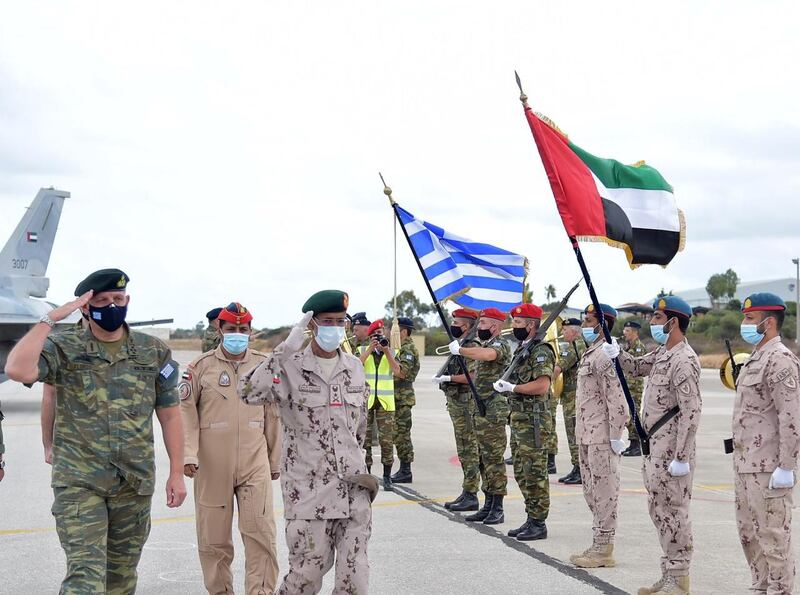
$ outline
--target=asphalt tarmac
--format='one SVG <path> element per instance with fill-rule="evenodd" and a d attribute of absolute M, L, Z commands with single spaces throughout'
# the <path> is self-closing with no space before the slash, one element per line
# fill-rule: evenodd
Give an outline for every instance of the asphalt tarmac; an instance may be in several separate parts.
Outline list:
<path fill-rule="evenodd" d="M 660 550 L 647 510 L 639 458 L 623 458 L 616 550 L 617 567 L 586 571 L 572 567 L 568 556 L 591 545 L 591 517 L 579 486 L 563 486 L 555 481 L 571 467 L 559 408 L 559 434 L 558 475 L 551 477 L 551 505 L 548 540 L 522 543 L 504 536 L 506 531 L 524 522 L 522 500 L 510 467 L 505 524 L 492 527 L 464 523 L 460 515 L 446 511 L 441 504 L 460 493 L 460 475 L 453 437 L 442 393 L 428 380 L 442 364 L 443 358 L 424 358 L 416 386 L 417 404 L 414 410 L 413 440 L 415 445 L 414 482 L 391 493 L 381 491 L 373 507 L 373 535 L 369 545 L 372 594 L 595 593 L 627 593 L 658 579 Z M 51 507 L 50 468 L 44 461 L 39 424 L 40 384 L 28 389 L 10 381 L 0 385 L 0 394 L 6 419 L 3 425 L 6 447 L 6 476 L 0 485 L 0 594 L 56 593 L 65 570 L 65 560 L 54 529 Z M 747 593 L 750 575 L 738 541 L 734 517 L 732 462 L 722 449 L 722 440 L 729 436 L 734 393 L 723 388 L 714 369 L 702 371 L 703 416 L 700 427 L 692 509 L 695 549 L 691 576 L 693 593 Z M 153 527 L 139 566 L 139 594 L 205 593 L 196 548 L 191 480 L 187 480 L 189 496 L 181 509 L 166 508 L 164 487 L 167 458 L 159 433 L 156 437 L 158 484 L 153 506 Z M 276 481 L 275 512 L 281 573 L 286 571 L 287 552 L 283 538 L 282 499 Z M 234 562 L 237 589 L 243 593 L 243 549 L 236 535 L 237 556 Z M 184 364 L 197 354 L 177 351 L 176 358 Z M 323 592 L 331 592 L 333 570 L 325 580 Z M 798 529 L 795 521 L 794 544 L 798 544 Z"/>

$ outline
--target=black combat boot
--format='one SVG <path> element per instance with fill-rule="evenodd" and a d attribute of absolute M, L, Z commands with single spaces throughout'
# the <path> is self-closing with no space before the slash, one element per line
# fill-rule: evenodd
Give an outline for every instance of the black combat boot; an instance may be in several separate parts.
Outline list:
<path fill-rule="evenodd" d="M 482 522 L 488 515 L 492 507 L 492 503 L 495 496 L 489 493 L 485 493 L 485 499 L 483 507 L 479 510 L 473 514 L 463 518 L 469 522 Z M 452 506 L 450 510 L 453 510 Z"/>
<path fill-rule="evenodd" d="M 531 521 L 529 516 L 522 525 L 516 529 L 512 529 L 507 532 L 508 537 L 517 537 L 519 534 L 527 529 Z"/>
<path fill-rule="evenodd" d="M 582 480 L 580 468 L 578 465 L 575 465 L 572 470 L 568 476 L 564 477 L 562 483 L 566 485 L 577 485 L 582 484 Z"/>
<path fill-rule="evenodd" d="M 504 522 L 504 514 L 503 503 L 504 495 L 493 495 L 492 507 L 483 522 L 484 525 L 491 525 L 500 524 Z"/>
<path fill-rule="evenodd" d="M 504 459 L 505 464 L 508 465 L 513 465 L 513 457 L 509 456 L 509 457 Z"/>
<path fill-rule="evenodd" d="M 629 457 L 637 457 L 642 455 L 640 441 L 632 439 L 629 446 L 626 450 L 622 452 L 622 456 Z"/>
<path fill-rule="evenodd" d="M 573 477 L 577 470 L 578 474 L 579 472 L 579 466 L 575 464 L 568 474 L 558 479 L 559 484 L 560 483 L 564 483 L 569 479 Z"/>
<path fill-rule="evenodd" d="M 556 474 L 557 472 L 555 460 L 555 455 L 553 454 L 548 454 L 548 474 Z"/>
<path fill-rule="evenodd" d="M 458 502 L 455 502 L 450 505 L 449 510 L 453 512 L 479 511 L 479 501 L 476 493 L 464 491 L 462 499 Z"/>
<path fill-rule="evenodd" d="M 395 474 L 391 476 L 391 481 L 394 483 L 412 483 L 411 462 L 403 462 L 401 461 L 400 465 L 400 469 Z"/>
<path fill-rule="evenodd" d="M 393 491 L 391 476 L 390 478 L 392 464 L 387 465 L 383 465 L 383 486 L 385 491 Z"/>
<path fill-rule="evenodd" d="M 547 538 L 547 529 L 544 521 L 532 519 L 529 518 L 529 522 L 525 530 L 517 534 L 516 538 L 520 541 L 527 541 L 538 540 Z"/>
<path fill-rule="evenodd" d="M 466 490 L 461 489 L 463 490 L 462 491 L 460 495 L 456 498 L 454 500 L 450 501 L 444 503 L 444 508 L 449 510 L 452 505 L 460 503 L 464 498 L 467 493 Z"/>

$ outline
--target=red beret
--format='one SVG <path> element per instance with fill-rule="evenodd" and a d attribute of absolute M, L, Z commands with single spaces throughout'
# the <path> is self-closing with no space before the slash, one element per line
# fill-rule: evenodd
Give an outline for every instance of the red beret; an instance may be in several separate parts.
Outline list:
<path fill-rule="evenodd" d="M 376 330 L 380 328 L 384 328 L 384 324 L 383 320 L 378 320 L 374 321 L 368 328 L 367 332 L 369 335 L 373 334 Z"/>
<path fill-rule="evenodd" d="M 490 318 L 504 322 L 507 317 L 505 313 L 496 308 L 486 308 L 480 312 L 480 317 Z"/>
<path fill-rule="evenodd" d="M 525 303 L 513 308 L 509 314 L 513 317 L 528 318 L 541 319 L 543 311 L 540 307 L 534 304 Z"/>
<path fill-rule="evenodd" d="M 478 312 L 471 310 L 465 309 L 456 309 L 452 314 L 453 317 L 460 318 L 466 318 L 474 320 L 478 318 Z"/>
<path fill-rule="evenodd" d="M 218 320 L 228 322 L 235 324 L 244 324 L 252 321 L 253 317 L 249 310 L 237 302 L 233 302 L 223 309 L 218 316 Z"/>

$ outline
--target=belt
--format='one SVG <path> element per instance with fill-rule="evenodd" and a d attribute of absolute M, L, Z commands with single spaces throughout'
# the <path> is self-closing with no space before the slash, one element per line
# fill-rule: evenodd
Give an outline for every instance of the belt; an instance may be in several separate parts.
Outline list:
<path fill-rule="evenodd" d="M 510 410 L 516 412 L 545 412 L 549 410 L 549 399 L 543 396 L 527 397 L 511 397 L 508 399 Z"/>

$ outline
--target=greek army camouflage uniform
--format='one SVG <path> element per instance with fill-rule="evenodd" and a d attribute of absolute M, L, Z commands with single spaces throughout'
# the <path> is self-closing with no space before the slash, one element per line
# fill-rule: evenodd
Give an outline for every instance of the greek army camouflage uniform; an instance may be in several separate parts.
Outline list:
<path fill-rule="evenodd" d="M 531 518 L 542 521 L 546 520 L 549 510 L 549 484 L 547 468 L 547 445 L 551 435 L 555 433 L 554 419 L 550 412 L 551 392 L 549 388 L 545 394 L 532 396 L 515 393 L 508 393 L 512 440 L 512 454 L 515 478 L 523 495 L 527 515 Z M 518 365 L 509 378 L 511 384 L 525 384 L 544 376 L 552 378 L 554 373 L 555 355 L 550 345 L 540 344 L 535 346 L 527 358 Z M 519 345 L 517 352 L 524 348 L 524 344 Z"/>
<path fill-rule="evenodd" d="M 219 331 L 211 325 L 209 325 L 204 332 L 201 345 L 201 350 L 203 353 L 214 350 L 221 342 L 221 337 Z"/>
<path fill-rule="evenodd" d="M 410 463 L 414 461 L 414 453 L 411 438 L 412 416 L 411 408 L 416 404 L 413 383 L 417 376 L 420 368 L 419 354 L 413 340 L 407 336 L 402 343 L 396 358 L 404 374 L 404 378 L 394 377 L 395 399 L 395 425 L 394 442 L 399 460 L 403 463 Z"/>
<path fill-rule="evenodd" d="M 576 398 L 578 367 L 581 359 L 587 348 L 584 338 L 580 337 L 571 343 L 565 342 L 558 343 L 561 350 L 558 364 L 562 370 L 563 386 L 560 398 L 571 459 L 573 467 L 579 465 L 579 449 L 575 434 L 576 416 L 576 409 L 575 404 Z"/>
<path fill-rule="evenodd" d="M 463 477 L 462 487 L 464 491 L 476 493 L 481 484 L 480 459 L 473 416 L 476 410 L 476 406 L 472 392 L 468 384 L 442 383 L 441 388 L 445 394 L 447 408 L 453 427 L 457 453 L 461 465 Z M 448 361 L 445 374 L 451 376 L 459 375 L 463 373 L 457 358 L 451 357 Z M 475 365 L 474 360 L 464 359 L 473 378 Z M 461 345 L 466 348 L 480 346 L 476 340 L 468 340 Z"/>
<path fill-rule="evenodd" d="M 124 339 L 116 344 L 97 342 L 89 329 L 52 334 L 46 341 L 39 362 L 39 381 L 56 386 L 57 393 L 51 486 L 56 494 L 52 509 L 60 541 L 67 558 L 67 574 L 61 586 L 61 593 L 134 593 L 137 581 L 137 565 L 150 529 L 150 511 L 155 479 L 152 415 L 155 409 L 179 405 L 177 392 L 178 364 L 172 360 L 170 350 L 158 339 L 128 330 Z"/>
<path fill-rule="evenodd" d="M 644 385 L 644 379 L 641 377 L 626 376 L 626 380 L 632 397 L 636 406 L 637 415 L 641 416 L 642 410 L 641 408 Z M 637 338 L 632 341 L 625 343 L 622 347 L 625 352 L 636 358 L 644 356 L 647 352 L 641 340 Z M 638 440 L 632 416 L 627 425 L 628 436 L 630 440 Z"/>
<path fill-rule="evenodd" d="M 5 450 L 3 439 L 2 426 L 2 422 L 4 418 L 4 415 L 2 414 L 2 410 L 0 410 L 0 455 L 4 454 Z"/>
<path fill-rule="evenodd" d="M 484 487 L 487 494 L 498 495 L 507 495 L 507 480 L 505 468 L 504 456 L 507 440 L 505 428 L 509 413 L 508 401 L 505 395 L 495 391 L 492 384 L 501 377 L 510 361 L 511 349 L 509 344 L 501 335 L 479 343 L 480 347 L 493 349 L 498 355 L 494 361 L 475 361 L 475 385 L 480 399 L 486 404 L 486 416 L 481 416 L 476 410 L 473 415 L 473 419 L 480 457 L 484 472 Z"/>

